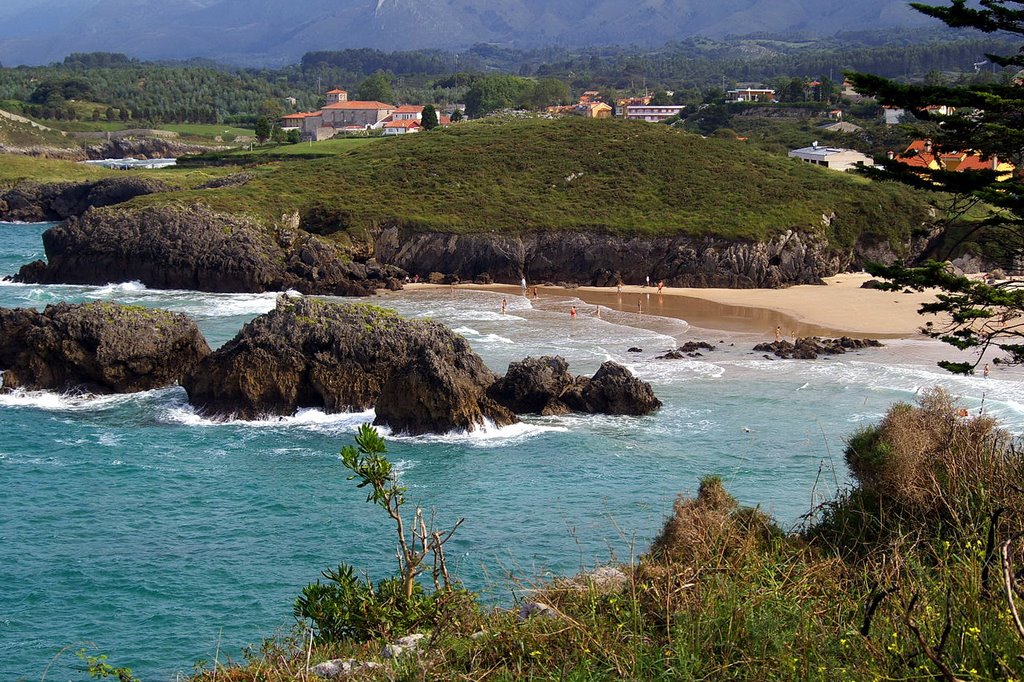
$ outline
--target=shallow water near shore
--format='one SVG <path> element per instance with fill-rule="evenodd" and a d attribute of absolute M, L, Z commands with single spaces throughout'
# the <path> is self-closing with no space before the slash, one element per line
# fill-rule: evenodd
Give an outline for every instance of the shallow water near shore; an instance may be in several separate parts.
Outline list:
<path fill-rule="evenodd" d="M 395 294 L 375 301 L 410 317 L 430 317 L 462 333 L 495 372 L 528 355 L 562 354 L 576 373 L 591 374 L 607 359 L 617 360 L 651 383 L 666 406 L 652 417 L 529 417 L 514 427 L 422 438 L 388 437 L 389 450 L 414 503 L 437 509 L 440 523 L 467 519 L 448 547 L 460 578 L 490 601 L 508 603 L 514 594 L 507 573 L 529 582 L 553 574 L 569 574 L 612 558 L 625 561 L 646 548 L 679 492 L 694 493 L 701 475 L 718 474 L 741 502 L 760 505 L 788 527 L 847 480 L 841 457 L 846 435 L 880 418 L 889 406 L 937 383 L 962 397 L 966 407 L 996 415 L 1008 429 L 1024 433 L 1024 388 L 1020 373 L 997 367 L 990 378 L 949 376 L 933 364 L 949 350 L 932 342 L 896 340 L 881 348 L 812 362 L 768 360 L 748 349 L 763 339 L 756 334 L 699 330 L 680 320 L 608 310 L 599 319 L 569 292 L 535 299 L 490 292 L 439 289 Z M 127 396 L 77 397 L 35 393 L 0 394 L 0 576 L 0 679 L 38 679 L 61 649 L 87 646 L 149 681 L 173 679 L 198 659 L 238 657 L 242 647 L 289 627 L 294 596 L 321 571 L 344 560 L 378 579 L 393 570 L 392 529 L 347 478 L 336 453 L 373 414 L 327 415 L 312 410 L 281 420 L 213 423 L 191 410 L 180 387 Z M 0 306 L 37 308 L 59 301 L 107 300 L 183 311 L 194 316 L 214 348 L 232 337 L 247 320 L 274 307 L 275 295 L 229 295 L 149 290 L 133 282 L 100 287 L 0 284 Z M 0 224 L 0 276 L 43 254 L 39 237 L 45 226 Z M 688 340 L 710 340 L 717 349 L 694 359 L 664 361 L 653 357 Z M 47 679 L 79 678 L 71 652 L 54 661 Z M 576 305 L 581 315 L 570 320 L 568 306 Z"/>

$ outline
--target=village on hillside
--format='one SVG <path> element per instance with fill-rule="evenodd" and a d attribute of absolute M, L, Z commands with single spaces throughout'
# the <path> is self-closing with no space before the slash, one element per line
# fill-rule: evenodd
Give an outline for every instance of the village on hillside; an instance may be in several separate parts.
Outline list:
<path fill-rule="evenodd" d="M 394 136 L 418 132 L 435 125 L 444 127 L 463 118 L 465 105 L 455 103 L 436 115 L 436 123 L 424 121 L 425 105 L 396 105 L 378 101 L 348 100 L 348 90 L 335 88 L 325 93 L 326 102 L 319 110 L 286 114 L 277 122 L 283 132 L 297 134 L 302 141 L 321 141 L 340 135 L 360 135 L 375 131 L 384 136 Z M 668 103 L 646 93 L 642 96 L 616 98 L 612 103 L 606 102 L 599 90 L 586 90 L 574 104 L 544 107 L 545 114 L 556 116 L 573 115 L 596 119 L 620 118 L 651 123 L 670 123 L 687 115 L 687 105 Z M 933 152 L 931 140 L 917 138 L 901 151 L 889 149 L 887 158 L 914 168 L 959 172 L 967 170 L 990 170 L 999 172 L 1001 181 L 1011 177 L 1015 167 L 1003 159 L 992 157 L 984 158 L 972 150 Z M 790 150 L 787 156 L 832 170 L 844 171 L 876 164 L 873 157 L 855 149 L 826 145 L 813 141 L 810 145 Z M 780 105 L 774 89 L 757 84 L 746 84 L 725 92 L 724 103 L 731 104 Z M 824 132 L 854 133 L 862 130 L 859 126 L 843 121 L 843 110 L 835 109 L 828 112 L 828 122 L 820 126 Z M 899 125 L 909 113 L 888 107 L 882 111 L 885 125 Z M 953 115 L 955 108 L 944 105 L 932 105 L 927 114 L 942 116 Z M 855 102 L 861 98 L 846 80 L 842 88 L 842 97 Z M 823 84 L 819 81 L 810 81 L 803 86 L 812 96 Z"/>

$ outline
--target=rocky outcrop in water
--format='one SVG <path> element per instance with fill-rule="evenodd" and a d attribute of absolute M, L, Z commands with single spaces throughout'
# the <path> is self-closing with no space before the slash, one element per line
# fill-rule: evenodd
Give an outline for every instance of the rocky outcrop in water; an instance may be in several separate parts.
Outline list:
<path fill-rule="evenodd" d="M 83 214 L 89 208 L 115 205 L 139 196 L 159 192 L 167 191 L 171 188 L 161 181 L 133 176 L 124 176 L 83 183 L 55 183 L 45 184 L 30 182 L 23 182 L 0 194 L 0 220 L 33 222 L 56 221 Z"/>
<path fill-rule="evenodd" d="M 663 405 L 654 395 L 650 385 L 636 378 L 625 368 L 611 361 L 604 363 L 592 378 L 574 376 L 569 373 L 567 360 L 558 356 L 545 356 L 538 358 L 529 357 L 519 362 L 511 363 L 505 376 L 495 382 L 488 390 L 488 395 L 514 412 L 553 415 L 575 412 L 621 415 L 644 415 L 655 411 Z"/>
<path fill-rule="evenodd" d="M 633 237 L 583 232 L 524 232 L 519 235 L 412 233 L 393 227 L 382 230 L 376 241 L 377 258 L 424 277 L 435 271 L 453 275 L 464 281 L 473 281 L 485 273 L 496 281 L 517 283 L 524 274 L 529 282 L 564 281 L 597 286 L 613 286 L 620 277 L 626 283 L 663 280 L 668 286 L 753 288 L 816 283 L 847 268 L 851 256 L 838 253 L 822 238 L 790 231 L 766 242 L 731 241 L 713 237 Z"/>
<path fill-rule="evenodd" d="M 873 347 L 882 347 L 879 341 L 871 339 L 856 339 L 848 337 L 843 337 L 836 339 L 825 339 L 817 337 L 802 337 L 793 342 L 784 340 L 768 343 L 759 344 L 753 348 L 754 351 L 772 353 L 778 357 L 786 359 L 815 359 L 822 355 L 828 355 L 843 354 L 850 350 L 856 350 Z"/>
<path fill-rule="evenodd" d="M 656 359 L 678 359 L 702 357 L 701 350 L 710 351 L 714 351 L 716 346 L 704 341 L 688 341 L 678 348 L 656 357 Z"/>
<path fill-rule="evenodd" d="M 366 305 L 337 305 L 312 300 L 281 297 L 275 310 L 248 323 L 234 339 L 205 359 L 183 383 L 193 404 L 208 415 L 253 418 L 268 415 L 291 415 L 299 408 L 319 408 L 329 413 L 376 409 L 378 423 L 408 434 L 474 429 L 489 421 L 501 427 L 518 421 L 513 413 L 490 399 L 484 391 L 496 379 L 462 337 L 436 322 L 404 320 L 392 312 Z"/>
<path fill-rule="evenodd" d="M 126 393 L 154 389 L 174 384 L 210 353 L 210 349 L 193 321 L 183 314 L 108 303 L 48 305 L 42 313 L 31 309 L 0 309 L 0 369 L 4 370 L 2 389 L 81 391 L 96 393 Z"/>
<path fill-rule="evenodd" d="M 169 206 L 133 209 L 94 209 L 44 232 L 43 239 L 47 260 L 25 265 L 14 279 L 21 282 L 42 283 L 104 284 L 114 281 L 138 280 L 150 288 L 185 289 L 215 292 L 253 292 L 295 290 L 302 292 L 338 295 L 370 295 L 378 288 L 400 289 L 404 271 L 370 262 L 357 264 L 331 242 L 296 230 L 282 229 L 275 234 L 247 219 L 219 213 L 199 205 L 189 207 Z"/>

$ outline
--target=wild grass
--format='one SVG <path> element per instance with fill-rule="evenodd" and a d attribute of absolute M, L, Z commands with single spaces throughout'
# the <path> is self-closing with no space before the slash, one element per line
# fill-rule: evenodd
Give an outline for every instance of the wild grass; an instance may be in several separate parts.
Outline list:
<path fill-rule="evenodd" d="M 44 130 L 26 123 L 15 121 L 0 116 L 0 144 L 15 147 L 46 146 L 67 147 L 74 146 L 74 142 L 70 139 L 53 130 Z"/>
<path fill-rule="evenodd" d="M 42 183 L 63 182 L 81 182 L 99 179 L 116 175 L 118 171 L 62 160 L 42 159 L 18 155 L 0 154 L 0 188 L 8 188 L 22 181 L 29 181 Z"/>
<path fill-rule="evenodd" d="M 19 155 L 0 154 L 0 190 L 7 189 L 23 181 L 41 183 L 80 182 L 94 181 L 105 178 L 132 176 L 157 179 L 175 188 L 190 189 L 236 171 L 232 168 L 184 168 L 172 167 L 152 170 L 140 169 L 124 171 L 104 168 L 71 161 L 35 158 Z"/>
<path fill-rule="evenodd" d="M 629 564 L 610 567 L 619 580 L 607 580 L 610 571 L 537 585 L 526 599 L 547 607 L 531 617 L 465 600 L 439 613 L 426 645 L 391 662 L 378 658 L 380 643 L 310 640 L 303 634 L 268 641 L 246 661 L 200 672 L 194 680 L 308 680 L 310 664 L 333 658 L 378 662 L 379 668 L 358 673 L 348 679 L 401 680 L 596 680 L 615 679 L 836 680 L 975 680 L 1024 678 L 1024 629 L 1015 622 L 1021 555 L 1014 549 L 1020 535 L 1022 456 L 1018 444 L 985 416 L 964 416 L 955 401 L 940 391 L 930 391 L 917 406 L 895 405 L 880 425 L 854 435 L 845 454 L 856 481 L 850 490 L 811 515 L 802 531 L 784 534 L 764 512 L 737 504 L 716 477 L 705 478 L 695 499 L 680 497 L 650 551 Z M 837 524 L 837 518 L 865 517 L 860 524 Z M 859 530 L 867 525 L 879 531 L 869 538 Z"/>
<path fill-rule="evenodd" d="M 216 192 L 140 198 L 138 204 L 197 200 L 224 211 L 251 215 L 269 223 L 284 212 L 317 210 L 346 216 L 335 229 L 371 230 L 390 223 L 409 229 L 454 232 L 543 230 L 584 230 L 628 234 L 659 235 L 683 234 L 734 239 L 760 240 L 795 229 L 825 234 L 836 244 L 848 245 L 863 234 L 898 244 L 925 219 L 927 205 L 917 194 L 900 185 L 876 183 L 773 156 L 730 140 L 708 139 L 656 125 L 569 118 L 560 120 L 482 121 L 364 144 L 328 158 L 284 161 L 257 182 Z M 823 215 L 836 217 L 827 228 Z"/>

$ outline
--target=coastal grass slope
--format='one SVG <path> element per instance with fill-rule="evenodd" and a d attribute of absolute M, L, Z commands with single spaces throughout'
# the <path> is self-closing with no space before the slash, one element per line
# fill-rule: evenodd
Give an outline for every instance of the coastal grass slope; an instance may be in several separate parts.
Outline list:
<path fill-rule="evenodd" d="M 535 230 L 583 230 L 618 234 L 714 236 L 727 239 L 763 240 L 793 229 L 826 235 L 836 245 L 847 246 L 866 235 L 895 244 L 904 241 L 925 221 L 929 208 L 923 197 L 904 187 L 817 168 L 750 148 L 739 141 L 705 138 L 662 126 L 622 121 L 567 119 L 484 120 L 349 148 L 330 158 L 280 161 L 244 186 L 156 195 L 135 199 L 134 205 L 201 202 L 220 212 L 247 214 L 270 226 L 291 211 L 313 220 L 322 232 L 359 231 L 389 224 L 412 230 L 458 233 Z"/>
<path fill-rule="evenodd" d="M 374 584 L 343 565 L 305 588 L 296 603 L 296 637 L 271 640 L 249 650 L 245 662 L 201 666 L 192 682 L 305 680 L 347 667 L 349 680 L 927 680 L 1018 680 L 1024 677 L 1019 611 L 1024 497 L 1021 442 L 985 415 L 964 416 L 957 402 L 940 389 L 927 389 L 916 404 L 896 403 L 881 422 L 852 434 L 844 455 L 854 479 L 849 487 L 815 509 L 801 529 L 787 533 L 760 508 L 740 506 L 716 476 L 702 478 L 696 497 L 681 496 L 649 550 L 627 563 L 519 587 L 515 609 L 494 608 L 455 585 L 424 579 L 405 598 L 394 589 L 400 574 Z M 393 478 L 395 495 L 406 492 Z M 414 632 L 420 641 L 399 639 Z"/>

